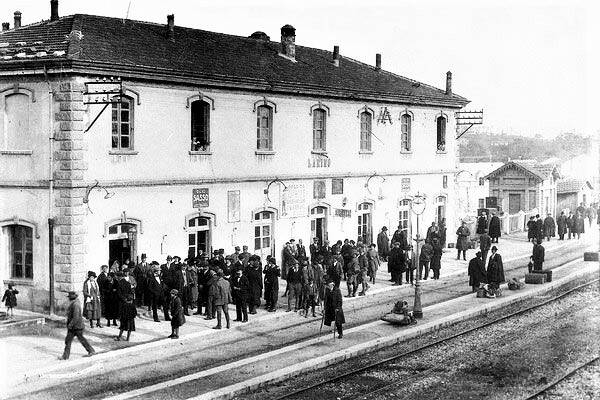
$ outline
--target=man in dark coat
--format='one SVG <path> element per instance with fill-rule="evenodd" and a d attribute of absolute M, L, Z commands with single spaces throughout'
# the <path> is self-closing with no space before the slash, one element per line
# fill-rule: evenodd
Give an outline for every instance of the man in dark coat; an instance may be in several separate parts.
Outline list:
<path fill-rule="evenodd" d="M 205 316 L 207 309 L 206 304 L 208 296 L 208 289 L 209 291 L 208 281 L 210 278 L 209 273 L 208 262 L 205 258 L 201 258 L 198 263 L 197 279 L 198 289 L 197 310 L 193 315 L 203 315 L 203 308 Z"/>
<path fill-rule="evenodd" d="M 147 294 L 147 287 L 146 282 L 151 271 L 150 265 L 147 261 L 147 257 L 146 254 L 142 254 L 141 258 L 141 262 L 134 267 L 133 271 L 133 275 L 137 284 L 135 290 L 135 304 L 139 307 L 143 305 L 149 305 L 150 302 L 145 298 Z"/>
<path fill-rule="evenodd" d="M 489 235 L 492 239 L 492 243 L 498 243 L 498 238 L 501 237 L 501 223 L 499 218 L 495 213 L 490 220 L 489 227 Z"/>
<path fill-rule="evenodd" d="M 82 315 L 81 305 L 77 299 L 78 296 L 76 292 L 72 291 L 68 293 L 68 297 L 71 302 L 70 303 L 67 310 L 67 335 L 65 339 L 65 346 L 63 354 L 60 358 L 62 360 L 66 360 L 69 358 L 70 354 L 71 345 L 75 335 L 88 353 L 88 357 L 96 354 L 93 348 L 83 336 L 84 325 Z"/>
<path fill-rule="evenodd" d="M 550 213 L 548 213 L 546 218 L 544 220 L 543 225 L 544 231 L 544 235 L 547 239 L 547 241 L 549 241 L 551 237 L 555 237 L 555 222 Z"/>
<path fill-rule="evenodd" d="M 557 223 L 558 229 L 559 240 L 564 240 L 564 236 L 567 231 L 567 218 L 562 210 L 560 215 L 557 219 Z"/>
<path fill-rule="evenodd" d="M 481 259 L 482 253 L 477 251 L 476 257 L 470 260 L 468 266 L 469 284 L 472 288 L 472 292 L 476 292 L 479 287 L 480 283 L 486 283 L 487 281 L 485 263 L 485 261 Z"/>
<path fill-rule="evenodd" d="M 287 282 L 289 290 L 288 301 L 288 305 L 287 310 L 288 312 L 292 310 L 292 302 L 294 305 L 294 311 L 298 310 L 301 293 L 302 285 L 302 272 L 299 267 L 298 261 L 294 261 L 292 268 L 288 271 L 287 278 Z"/>
<path fill-rule="evenodd" d="M 277 307 L 277 302 L 279 286 L 278 279 L 281 274 L 280 269 L 276 264 L 276 259 L 273 257 L 267 257 L 267 264 L 264 271 L 264 299 L 265 297 L 267 311 L 271 312 L 275 312 Z"/>
<path fill-rule="evenodd" d="M 256 314 L 256 308 L 260 306 L 263 287 L 263 281 L 262 268 L 260 258 L 257 254 L 250 257 L 248 266 L 245 271 L 245 274 L 249 282 L 248 295 L 249 310 L 250 314 Z"/>
<path fill-rule="evenodd" d="M 569 214 L 567 218 L 568 240 L 569 239 L 570 241 L 572 234 L 574 238 L 575 236 L 575 221 L 576 219 L 574 215 L 569 211 Z"/>
<path fill-rule="evenodd" d="M 355 297 L 358 285 L 358 276 L 360 269 L 358 263 L 358 251 L 353 249 L 352 253 L 352 257 L 347 265 L 347 269 L 346 273 L 347 277 L 347 285 L 348 293 L 347 297 Z"/>
<path fill-rule="evenodd" d="M 543 237 L 544 226 L 543 221 L 538 213 L 536 216 L 536 239 L 542 239 Z"/>
<path fill-rule="evenodd" d="M 359 268 L 358 277 L 358 283 L 362 285 L 362 290 L 359 294 L 359 296 L 364 296 L 369 288 L 368 279 L 368 274 L 369 264 L 364 248 L 360 246 L 359 251 L 359 255 L 357 260 Z"/>
<path fill-rule="evenodd" d="M 162 305 L 164 296 L 164 293 L 167 288 L 162 282 L 160 276 L 160 269 L 158 263 L 154 262 L 151 266 L 152 270 L 152 275 L 147 280 L 147 299 L 149 302 L 152 311 L 153 317 L 154 322 L 161 322 L 158 318 L 158 307 Z M 163 309 L 164 314 L 166 319 L 168 315 L 167 309 Z"/>
<path fill-rule="evenodd" d="M 352 258 L 352 247 L 348 239 L 345 239 L 343 244 L 341 248 L 341 255 L 343 258 L 344 263 L 343 264 L 343 279 L 346 280 L 347 278 L 347 269 L 350 262 Z"/>
<path fill-rule="evenodd" d="M 226 328 L 230 329 L 230 319 L 228 310 L 228 306 L 232 301 L 230 284 L 223 276 L 223 270 L 217 270 L 217 279 L 211 287 L 211 294 L 213 297 L 213 303 L 217 313 L 217 325 L 212 329 L 222 329 L 221 321 L 222 319 L 222 314 L 225 314 L 226 324 Z"/>
<path fill-rule="evenodd" d="M 237 270 L 235 275 L 232 279 L 231 286 L 233 299 L 236 306 L 236 319 L 233 321 L 242 322 L 248 322 L 248 315 L 247 302 L 249 295 L 249 282 L 247 277 L 243 275 L 243 270 Z"/>
<path fill-rule="evenodd" d="M 402 274 L 405 269 L 405 264 L 406 262 L 404 250 L 401 247 L 400 242 L 394 242 L 388 258 L 388 271 L 391 274 L 394 285 L 402 285 Z"/>
<path fill-rule="evenodd" d="M 534 215 L 533 217 L 532 215 L 527 223 L 528 239 L 528 241 L 531 241 L 535 243 L 536 235 L 536 230 L 537 228 L 535 219 Z"/>
<path fill-rule="evenodd" d="M 183 325 L 186 321 L 181 300 L 179 297 L 179 293 L 177 289 L 171 289 L 170 294 L 171 298 L 169 303 L 171 315 L 171 321 L 172 333 L 168 337 L 172 339 L 179 339 L 179 327 Z"/>
<path fill-rule="evenodd" d="M 102 315 L 105 316 L 105 306 L 106 308 L 105 299 L 105 295 L 107 290 L 108 272 L 108 265 L 101 265 L 101 271 L 98 276 L 97 281 L 96 279 L 100 292 L 100 299 L 101 305 Z"/>
<path fill-rule="evenodd" d="M 439 229 L 434 221 L 428 229 L 426 235 L 426 239 L 429 243 L 433 243 L 433 238 L 438 238 L 438 240 L 440 236 L 439 233 Z"/>
<path fill-rule="evenodd" d="M 422 274 L 424 268 L 425 274 L 423 278 L 425 280 L 429 279 L 428 278 L 430 267 L 430 262 L 433 255 L 433 246 L 428 242 L 426 240 L 421 249 L 419 256 L 419 263 L 418 276 L 420 280 L 423 275 Z"/>
<path fill-rule="evenodd" d="M 311 263 L 315 263 L 316 261 L 316 257 L 321 254 L 322 248 L 321 250 L 321 246 L 319 243 L 319 238 L 315 237 L 313 238 L 313 242 L 309 247 L 310 254 L 311 260 L 310 258 Z"/>
<path fill-rule="evenodd" d="M 388 256 L 390 251 L 390 245 L 389 238 L 387 234 L 387 228 L 385 225 L 381 230 L 377 237 L 377 247 L 378 253 L 380 257 L 383 261 L 387 261 Z"/>
<path fill-rule="evenodd" d="M 307 260 L 308 260 L 307 255 L 306 249 L 305 245 L 303 245 L 302 239 L 298 239 L 298 243 L 296 246 L 296 259 L 300 262 Z"/>
<path fill-rule="evenodd" d="M 532 253 L 533 269 L 535 271 L 539 271 L 543 269 L 542 265 L 543 265 L 545 254 L 545 250 L 541 243 L 542 243 L 542 239 L 537 239 L 536 243 L 534 244 Z"/>
<path fill-rule="evenodd" d="M 483 212 L 482 213 L 479 217 L 478 216 L 476 231 L 477 234 L 483 234 L 486 230 L 487 232 L 487 213 Z"/>
<path fill-rule="evenodd" d="M 491 239 L 489 235 L 487 233 L 487 229 L 486 229 L 479 239 L 480 240 L 480 244 L 481 258 L 485 264 L 487 257 L 488 252 L 491 247 Z"/>
<path fill-rule="evenodd" d="M 431 258 L 430 267 L 433 273 L 433 279 L 438 281 L 440 274 L 441 265 L 441 261 L 443 250 L 441 246 L 438 238 L 434 237 L 432 245 L 432 254 Z"/>
<path fill-rule="evenodd" d="M 401 238 L 403 230 L 402 229 L 401 225 L 399 225 L 397 230 L 394 233 L 391 240 L 392 244 L 396 242 L 400 242 L 402 246 L 402 240 Z"/>
<path fill-rule="evenodd" d="M 329 281 L 326 289 L 324 305 L 324 324 L 330 327 L 332 322 L 334 322 L 340 339 L 343 337 L 343 328 L 342 326 L 345 321 L 344 313 L 342 308 L 343 302 L 342 295 L 339 287 L 335 287 L 333 281 Z"/>
<path fill-rule="evenodd" d="M 491 249 L 492 254 L 489 260 L 487 271 L 487 279 L 490 286 L 494 289 L 498 289 L 501 283 L 505 282 L 505 278 L 502 259 L 501 255 L 497 253 L 497 247 L 493 246 Z"/>
<path fill-rule="evenodd" d="M 128 274 L 128 271 L 123 271 L 117 272 L 116 276 L 118 280 L 117 283 L 117 294 L 119 301 L 119 315 L 121 314 L 121 310 L 126 302 L 129 295 L 134 295 L 134 292 L 132 286 L 126 278 L 126 274 Z"/>

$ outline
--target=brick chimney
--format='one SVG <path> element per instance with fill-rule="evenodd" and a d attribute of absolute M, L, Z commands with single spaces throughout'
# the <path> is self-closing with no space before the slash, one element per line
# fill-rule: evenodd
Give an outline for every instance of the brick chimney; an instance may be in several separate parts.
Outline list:
<path fill-rule="evenodd" d="M 376 56 L 376 63 L 375 68 L 377 71 L 381 70 L 381 54 L 377 53 Z"/>
<path fill-rule="evenodd" d="M 450 71 L 448 71 L 446 75 L 446 89 L 445 94 L 448 95 L 452 95 L 452 72 Z"/>
<path fill-rule="evenodd" d="M 167 28 L 168 28 L 167 32 L 167 36 L 169 40 L 173 42 L 175 41 L 174 30 L 174 14 L 170 14 L 168 15 L 167 16 Z"/>
<path fill-rule="evenodd" d="M 333 65 L 337 67 L 339 66 L 339 47 L 338 45 L 334 45 L 333 54 Z"/>
<path fill-rule="evenodd" d="M 15 11 L 14 14 L 14 28 L 16 29 L 21 27 L 21 19 L 22 13 L 19 11 Z"/>
<path fill-rule="evenodd" d="M 51 12 L 50 21 L 56 21 L 59 19 L 58 6 L 58 0 L 52 0 L 50 1 L 51 7 Z"/>
<path fill-rule="evenodd" d="M 2 31 L 6 31 L 10 29 L 10 25 L 9 22 L 3 22 L 2 25 Z"/>
<path fill-rule="evenodd" d="M 285 56 L 285 57 L 295 61 L 295 28 L 290 25 L 284 25 L 281 29 L 281 55 Z"/>

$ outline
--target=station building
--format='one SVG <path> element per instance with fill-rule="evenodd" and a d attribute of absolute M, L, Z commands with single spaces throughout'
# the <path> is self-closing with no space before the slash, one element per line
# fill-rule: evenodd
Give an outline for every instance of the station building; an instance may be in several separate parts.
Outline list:
<path fill-rule="evenodd" d="M 455 113 L 469 102 L 453 93 L 448 72 L 445 91 L 382 70 L 380 55 L 373 67 L 341 55 L 337 45 L 333 52 L 295 45 L 295 29 L 287 24 L 281 30 L 281 41 L 273 41 L 263 32 L 241 37 L 176 26 L 172 15 L 162 24 L 87 15 L 58 16 L 58 1 L 52 0 L 50 19 L 22 27 L 15 13 L 16 26 L 0 34 L 0 280 L 17 284 L 20 306 L 38 310 L 64 307 L 66 290 L 79 290 L 88 270 L 98 270 L 100 265 L 130 259 L 134 264 L 143 252 L 162 263 L 168 254 L 184 257 L 223 248 L 229 255 L 235 245 L 248 245 L 251 253 L 279 256 L 282 245 L 291 238 L 302 239 L 308 245 L 314 237 L 332 242 L 346 238 L 374 242 L 381 227 L 413 229 L 415 218 L 409 211 L 410 197 L 418 192 L 427 196 L 424 225 L 447 218 L 449 236 L 456 228 L 454 176 L 456 169 Z M 99 95 L 96 89 L 111 87 L 119 87 L 119 93 Z"/>

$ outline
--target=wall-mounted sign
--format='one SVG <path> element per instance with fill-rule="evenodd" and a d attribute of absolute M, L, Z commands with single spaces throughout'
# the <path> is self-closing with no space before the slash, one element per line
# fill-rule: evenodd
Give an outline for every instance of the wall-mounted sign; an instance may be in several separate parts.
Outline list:
<path fill-rule="evenodd" d="M 209 207 L 209 188 L 196 188 L 192 190 L 192 208 L 205 208 Z"/>
<path fill-rule="evenodd" d="M 402 178 L 401 183 L 401 191 L 404 192 L 409 192 L 410 190 L 411 183 L 410 178 Z"/>
<path fill-rule="evenodd" d="M 335 209 L 334 211 L 334 215 L 338 217 L 345 218 L 351 218 L 351 210 L 349 209 Z"/>
<path fill-rule="evenodd" d="M 282 191 L 280 196 L 281 202 L 280 208 L 282 217 L 294 218 L 295 217 L 302 217 L 307 215 L 307 202 L 305 190 L 305 184 L 289 184 L 286 189 Z"/>
<path fill-rule="evenodd" d="M 228 191 L 228 222 L 240 222 L 240 193 L 239 189 L 234 191 Z"/>
<path fill-rule="evenodd" d="M 343 194 L 343 186 L 344 180 L 342 179 L 332 179 L 332 193 L 333 195 L 338 194 Z"/>

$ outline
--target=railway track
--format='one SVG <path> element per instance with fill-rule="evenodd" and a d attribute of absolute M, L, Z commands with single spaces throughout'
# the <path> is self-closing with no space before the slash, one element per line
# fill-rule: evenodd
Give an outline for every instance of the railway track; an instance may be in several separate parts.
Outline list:
<path fill-rule="evenodd" d="M 399 360 L 426 349 L 435 347 L 481 329 L 547 305 L 585 288 L 600 281 L 599 279 L 594 279 L 556 295 L 551 298 L 536 304 L 502 316 L 485 323 L 466 329 L 460 331 L 451 335 L 399 354 L 391 356 L 345 372 L 317 382 L 311 385 L 284 394 L 274 398 L 278 400 L 294 398 L 317 398 L 313 396 L 305 396 L 312 392 L 317 393 L 319 388 L 329 384 L 338 382 L 344 379 L 385 365 Z M 526 399 L 532 399 L 550 389 L 588 365 L 599 359 L 597 357 L 592 360 L 576 368 L 538 391 Z M 376 395 L 386 393 L 403 382 L 392 382 L 387 384 L 382 385 L 367 392 L 361 391 L 360 398 L 370 397 Z M 357 398 L 355 394 L 337 398 L 344 399 Z"/>

